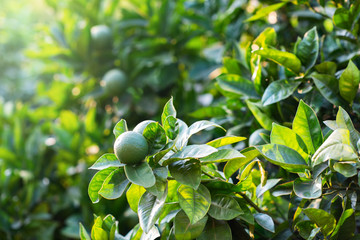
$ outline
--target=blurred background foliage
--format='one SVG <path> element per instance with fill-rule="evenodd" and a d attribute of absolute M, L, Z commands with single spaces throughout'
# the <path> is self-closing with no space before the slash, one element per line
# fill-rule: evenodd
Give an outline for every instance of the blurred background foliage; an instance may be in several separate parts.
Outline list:
<path fill-rule="evenodd" d="M 338 78 L 350 59 L 359 67 L 359 7 L 355 8 L 349 1 L 276 1 L 278 7 L 268 12 L 262 10 L 276 2 L 268 0 L 194 0 L 190 1 L 152 0 L 48 0 L 18 1 L 0 0 L 0 239 L 63 239 L 78 238 L 78 222 L 82 221 L 88 229 L 92 224 L 94 214 L 105 216 L 111 212 L 120 222 L 120 233 L 124 234 L 136 224 L 137 217 L 128 207 L 124 199 L 113 201 L 101 200 L 101 204 L 91 204 L 87 194 L 87 185 L 94 173 L 86 169 L 101 155 L 112 150 L 111 130 L 118 119 L 125 118 L 130 127 L 145 119 L 160 120 L 161 107 L 172 95 L 180 118 L 190 122 L 196 119 L 210 119 L 230 129 L 228 133 L 248 137 L 257 129 L 252 138 L 253 143 L 261 143 L 270 129 L 263 119 L 269 119 L 286 124 L 294 117 L 299 99 L 306 99 L 317 112 L 322 120 L 334 119 L 335 114 L 333 98 L 322 98 L 317 88 L 304 70 L 300 82 L 286 101 L 282 98 L 275 104 L 264 106 L 259 97 L 272 82 L 284 78 L 297 79 L 295 75 L 282 66 L 250 53 L 261 40 L 260 34 L 269 26 L 276 32 L 271 47 L 292 52 L 298 37 L 302 38 L 309 29 L 316 27 L 320 42 L 320 54 L 316 62 L 334 61 L 339 68 L 331 74 Z M 222 81 L 220 74 L 233 74 L 252 81 L 256 96 L 250 96 L 241 89 L 226 87 L 226 80 Z M 337 22 L 333 12 L 340 6 L 353 13 L 351 21 Z M 342 106 L 351 112 L 353 118 L 358 120 L 360 109 L 359 101 L 347 102 L 341 101 Z M 209 131 L 193 137 L 192 142 L 205 142 L 213 136 Z M 108 72 L 116 69 L 122 80 L 105 78 Z"/>

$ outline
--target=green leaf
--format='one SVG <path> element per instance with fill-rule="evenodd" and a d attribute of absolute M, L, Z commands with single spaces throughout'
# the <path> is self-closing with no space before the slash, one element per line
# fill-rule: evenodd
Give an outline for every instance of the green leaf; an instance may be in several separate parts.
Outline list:
<path fill-rule="evenodd" d="M 137 213 L 138 207 L 139 202 L 141 197 L 146 191 L 147 190 L 143 187 L 135 184 L 131 184 L 130 188 L 127 190 L 126 195 L 127 200 L 130 207 L 135 213 Z"/>
<path fill-rule="evenodd" d="M 178 190 L 178 195 L 179 203 L 181 207 L 189 218 L 191 224 L 194 224 L 201 220 L 205 216 L 209 209 L 211 201 L 210 191 L 205 186 L 201 185 L 199 186 L 198 190 L 195 190 L 191 187 L 185 185 L 181 185 Z"/>
<path fill-rule="evenodd" d="M 211 141 L 207 143 L 206 144 L 215 148 L 217 148 L 231 144 L 236 143 L 242 141 L 246 139 L 245 137 L 231 136 L 224 136 Z"/>
<path fill-rule="evenodd" d="M 306 145 L 309 154 L 313 154 L 316 150 L 323 142 L 323 137 L 320 124 L 317 118 L 316 114 L 313 109 L 301 100 L 298 107 L 293 123 L 292 127 L 294 132 L 298 134 L 304 141 Z"/>
<path fill-rule="evenodd" d="M 268 145 L 259 146 L 255 146 L 256 149 L 270 162 L 276 165 L 280 166 L 290 172 L 303 172 L 306 170 L 304 169 L 309 169 L 309 167 L 306 163 L 305 161 L 299 153 L 292 149 L 288 147 L 282 145 L 274 144 L 266 144 Z"/>
<path fill-rule="evenodd" d="M 99 192 L 105 180 L 109 175 L 112 172 L 116 169 L 115 167 L 111 167 L 102 170 L 96 173 L 91 180 L 88 187 L 88 194 L 92 202 L 95 203 L 99 202 Z"/>
<path fill-rule="evenodd" d="M 308 152 L 306 145 L 299 135 L 294 131 L 286 127 L 284 127 L 275 123 L 273 123 L 273 125 L 270 137 L 272 145 L 273 144 L 277 144 L 284 145 L 295 150 L 296 151 L 307 161 L 309 154 L 308 156 L 307 150 Z"/>
<path fill-rule="evenodd" d="M 347 178 L 352 177 L 356 175 L 357 175 L 357 168 L 356 163 L 350 162 L 335 162 L 333 166 L 333 169 L 337 172 L 338 172 L 343 175 Z"/>
<path fill-rule="evenodd" d="M 260 102 L 255 102 L 247 100 L 246 99 L 246 103 L 251 112 L 255 118 L 262 127 L 267 130 L 271 130 L 273 121 L 266 111 L 266 109 L 262 106 Z"/>
<path fill-rule="evenodd" d="M 306 70 L 310 69 L 315 63 L 317 59 L 319 50 L 319 40 L 316 27 L 313 27 L 313 28 L 306 32 L 303 39 L 302 39 L 300 43 L 296 45 L 295 50 L 295 55 L 299 58 L 301 62 L 305 67 Z"/>
<path fill-rule="evenodd" d="M 340 77 L 339 82 L 339 86 L 340 94 L 347 102 L 352 103 L 354 99 L 359 88 L 360 76 L 360 72 L 354 63 L 350 60 L 347 67 L 343 72 Z"/>
<path fill-rule="evenodd" d="M 159 239 L 157 238 L 161 236 L 160 235 L 159 229 L 155 226 L 153 226 L 149 231 L 148 233 L 143 232 L 141 236 L 140 240 L 152 240 Z"/>
<path fill-rule="evenodd" d="M 195 224 L 191 224 L 189 219 L 185 213 L 184 211 L 179 211 L 181 212 L 178 212 L 174 220 L 175 238 L 178 240 L 191 240 L 196 238 L 200 236 L 204 229 L 207 222 L 208 217 L 206 216 Z"/>
<path fill-rule="evenodd" d="M 221 107 L 212 106 L 208 106 L 208 107 L 199 108 L 193 112 L 189 113 L 189 116 L 200 119 L 217 117 L 221 117 L 226 116 L 226 111 Z"/>
<path fill-rule="evenodd" d="M 260 8 L 256 13 L 256 14 L 245 20 L 245 22 L 248 22 L 257 20 L 262 18 L 266 16 L 272 12 L 277 10 L 285 5 L 288 2 L 283 2 L 275 4 L 269 6 Z"/>
<path fill-rule="evenodd" d="M 331 236 L 333 239 L 338 233 L 341 239 L 348 239 L 353 236 L 353 235 L 355 231 L 355 223 L 351 224 L 347 222 L 344 222 L 354 215 L 354 210 L 351 208 L 349 209 L 344 210 Z M 344 227 L 346 227 L 348 231 L 344 233 L 340 229 Z M 342 234 L 339 234 L 340 233 Z M 345 235 L 346 234 L 348 235 Z"/>
<path fill-rule="evenodd" d="M 179 130 L 178 123 L 176 118 L 172 116 L 168 116 L 165 120 L 165 122 L 163 126 L 164 129 L 167 137 L 169 137 L 169 139 L 174 140 L 177 136 L 179 132 Z"/>
<path fill-rule="evenodd" d="M 337 127 L 332 130 L 334 130 L 337 128 L 344 128 L 349 130 L 350 134 L 350 139 L 353 147 L 357 148 L 357 143 L 360 138 L 360 134 L 355 128 L 350 117 L 346 111 L 341 107 L 340 106 L 336 116 L 336 123 Z"/>
<path fill-rule="evenodd" d="M 168 116 L 174 116 L 172 117 L 176 118 L 176 112 L 175 108 L 173 104 L 173 98 L 171 97 L 169 101 L 165 104 L 162 115 L 161 116 L 162 125 L 164 125 L 165 121 Z"/>
<path fill-rule="evenodd" d="M 266 192 L 275 186 L 278 182 L 282 180 L 281 178 L 279 179 L 269 179 L 267 180 L 265 185 L 263 187 L 261 183 L 257 186 L 256 191 L 256 197 L 259 198 Z"/>
<path fill-rule="evenodd" d="M 147 125 L 143 132 L 143 135 L 147 141 L 149 149 L 149 154 L 151 155 L 156 153 L 160 150 L 165 146 L 167 140 L 165 131 L 162 126 L 158 123 L 154 122 Z"/>
<path fill-rule="evenodd" d="M 336 129 L 326 140 L 318 149 L 314 154 L 312 158 L 312 166 L 315 166 L 330 159 L 342 161 L 349 161 L 357 159 L 357 154 L 351 146 L 349 130 L 345 129 Z"/>
<path fill-rule="evenodd" d="M 246 157 L 239 152 L 239 151 L 232 149 L 220 149 L 219 151 L 215 152 L 208 156 L 203 158 L 200 158 L 200 160 L 202 164 L 206 164 L 218 162 L 225 162 L 241 158 L 245 158 Z"/>
<path fill-rule="evenodd" d="M 287 98 L 293 94 L 293 93 L 301 83 L 302 82 L 289 81 L 286 79 L 282 79 L 284 80 L 278 80 L 273 82 L 266 88 L 261 100 L 263 104 L 263 106 L 266 106 L 280 101 Z"/>
<path fill-rule="evenodd" d="M 147 188 L 147 192 L 148 191 L 159 198 L 161 197 L 167 186 L 167 181 L 168 169 L 165 167 L 161 167 L 159 168 L 155 168 L 153 171 L 155 175 L 156 180 L 156 184 L 149 188 Z"/>
<path fill-rule="evenodd" d="M 121 167 L 125 165 L 120 163 L 120 162 L 114 154 L 107 153 L 103 155 L 88 169 L 100 170 L 107 169 L 105 168 L 112 167 Z"/>
<path fill-rule="evenodd" d="M 138 212 L 139 222 L 142 229 L 145 233 L 149 233 L 149 232 L 152 228 L 159 217 L 161 213 L 163 207 L 165 203 L 165 200 L 167 196 L 167 188 L 166 190 L 161 198 L 158 198 L 148 192 L 145 192 L 142 196 L 140 200 L 138 208 Z"/>
<path fill-rule="evenodd" d="M 331 233 L 334 229 L 336 225 L 336 221 L 333 215 L 332 215 L 325 211 L 321 209 L 312 208 L 308 208 L 306 209 L 302 209 L 303 212 L 307 215 L 309 219 L 317 225 L 317 226 L 321 228 L 321 231 L 324 235 L 326 237 L 331 234 Z"/>
<path fill-rule="evenodd" d="M 229 220 L 233 219 L 243 213 L 243 212 L 238 203 L 233 197 L 226 195 L 222 195 L 218 194 L 213 197 L 211 201 L 211 205 L 209 211 L 209 215 L 213 218 L 217 219 L 218 220 Z"/>
<path fill-rule="evenodd" d="M 201 180 L 201 165 L 199 160 L 195 159 L 191 159 L 189 160 L 182 160 L 175 162 L 170 165 L 169 166 L 169 170 L 171 174 L 175 179 L 177 181 L 182 184 L 187 185 L 195 189 L 199 187 Z"/>
<path fill-rule="evenodd" d="M 275 29 L 270 27 L 268 27 L 264 29 L 253 42 L 253 44 L 256 44 L 259 48 L 264 47 L 262 48 L 269 46 L 274 46 L 276 43 L 276 39 L 277 37 Z"/>
<path fill-rule="evenodd" d="M 254 87 L 253 82 L 238 75 L 230 74 L 226 74 L 228 75 L 222 75 L 216 78 L 216 80 L 220 88 L 225 91 L 228 92 L 232 93 L 239 96 L 240 97 L 253 98 L 257 98 L 259 97 Z"/>
<path fill-rule="evenodd" d="M 302 178 L 297 178 L 294 182 L 293 188 L 296 195 L 301 198 L 308 199 L 315 199 L 321 197 L 322 193 L 322 186 L 321 179 L 320 177 L 314 180 L 312 179 Z"/>
<path fill-rule="evenodd" d="M 319 73 L 323 74 L 327 74 L 333 76 L 335 75 L 337 67 L 336 63 L 332 62 L 325 61 L 315 66 L 315 68 Z"/>
<path fill-rule="evenodd" d="M 189 138 L 193 135 L 203 130 L 208 128 L 215 127 L 219 128 L 225 131 L 226 131 L 223 127 L 217 124 L 210 121 L 204 120 L 200 121 L 198 121 L 192 124 L 188 129 L 188 134 L 187 138 Z"/>
<path fill-rule="evenodd" d="M 231 230 L 229 226 L 226 221 L 219 221 L 215 219 L 209 217 L 206 225 L 202 233 L 197 239 L 198 240 L 212 240 L 221 239 L 232 240 L 232 235 Z"/>
<path fill-rule="evenodd" d="M 207 156 L 213 153 L 218 151 L 217 149 L 208 145 L 204 144 L 200 145 L 191 145 L 184 147 L 181 151 L 177 152 L 171 156 L 165 161 L 164 161 L 163 165 L 165 166 L 175 161 L 180 160 L 194 158 L 202 158 Z"/>
<path fill-rule="evenodd" d="M 261 226 L 265 229 L 271 232 L 275 233 L 275 226 L 273 220 L 269 215 L 262 213 L 256 213 L 258 214 L 254 214 L 255 221 Z"/>
<path fill-rule="evenodd" d="M 310 76 L 314 81 L 315 84 L 317 88 L 324 97 L 331 103 L 338 106 L 345 105 L 346 103 L 339 95 L 339 83 L 337 79 L 333 76 L 325 74 L 312 73 Z"/>
<path fill-rule="evenodd" d="M 334 23 L 337 27 L 350 30 L 351 28 L 352 23 L 351 21 L 351 17 L 348 9 L 344 8 L 337 8 L 333 16 L 333 19 Z"/>
<path fill-rule="evenodd" d="M 99 240 L 108 239 L 108 234 L 104 229 L 103 231 L 102 227 L 103 222 L 100 216 L 98 217 L 97 217 L 91 231 L 91 239 L 95 240 Z"/>
<path fill-rule="evenodd" d="M 248 147 L 248 148 L 241 150 L 243 151 L 239 152 L 245 156 L 245 158 L 236 159 L 231 161 L 228 161 L 224 168 L 224 173 L 226 178 L 228 179 L 237 171 L 242 167 L 260 155 L 259 151 L 256 148 L 252 147 Z"/>
<path fill-rule="evenodd" d="M 83 223 L 79 223 L 79 233 L 81 240 L 91 240 L 91 239 L 89 235 L 86 230 L 82 224 Z"/>
<path fill-rule="evenodd" d="M 115 126 L 113 130 L 113 132 L 115 136 L 115 138 L 117 138 L 123 133 L 127 131 L 128 131 L 126 120 L 122 119 L 115 125 Z"/>
<path fill-rule="evenodd" d="M 277 185 L 272 192 L 272 195 L 276 197 L 286 195 L 290 195 L 293 191 L 293 181 L 289 182 L 288 182 L 281 184 Z"/>
<path fill-rule="evenodd" d="M 110 173 L 103 183 L 101 188 L 98 193 L 103 197 L 107 199 L 115 199 L 119 198 L 123 194 L 127 187 L 129 183 L 128 179 L 127 179 L 123 168 L 117 168 L 117 169 Z"/>
<path fill-rule="evenodd" d="M 269 59 L 274 62 L 283 66 L 287 69 L 291 71 L 296 74 L 300 72 L 301 66 L 301 62 L 295 55 L 291 53 L 269 48 L 263 48 L 255 51 L 253 52 L 261 56 Z"/>
<path fill-rule="evenodd" d="M 125 165 L 124 170 L 125 168 L 125 173 L 130 182 L 142 186 L 146 188 L 148 188 L 154 185 L 156 181 L 155 177 L 151 168 L 147 162 L 144 162 L 137 165 L 131 166 L 133 165 Z"/>

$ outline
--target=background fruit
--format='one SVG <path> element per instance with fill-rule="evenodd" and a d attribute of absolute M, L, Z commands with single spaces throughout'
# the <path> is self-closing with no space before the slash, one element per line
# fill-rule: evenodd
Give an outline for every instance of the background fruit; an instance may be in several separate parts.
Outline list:
<path fill-rule="evenodd" d="M 116 140 L 114 146 L 114 150 L 115 154 L 120 161 L 121 163 L 128 164 L 136 164 L 144 160 L 148 152 L 148 145 L 146 139 L 140 134 L 136 132 L 130 131 L 129 131 L 120 135 Z"/>
<path fill-rule="evenodd" d="M 111 69 L 113 70 L 109 70 L 104 76 L 102 80 L 103 81 L 103 85 L 105 92 L 111 95 L 114 95 L 119 94 L 125 91 L 126 89 L 127 83 L 127 79 L 125 74 L 120 70 L 116 69 Z"/>
<path fill-rule="evenodd" d="M 104 25 L 96 25 L 91 28 L 91 35 L 93 46 L 96 49 L 100 49 L 98 50 L 104 49 L 111 48 L 112 44 L 112 34 L 111 30 L 108 26 Z"/>

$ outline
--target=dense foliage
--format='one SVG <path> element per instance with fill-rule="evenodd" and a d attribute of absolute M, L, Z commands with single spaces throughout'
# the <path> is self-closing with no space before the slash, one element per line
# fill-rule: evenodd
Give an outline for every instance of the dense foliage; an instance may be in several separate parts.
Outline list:
<path fill-rule="evenodd" d="M 359 239 L 359 195 L 360 102 L 359 85 L 360 79 L 360 2 L 355 0 L 290 0 L 286 1 L 250 0 L 169 1 L 113 0 L 36 0 L 31 8 L 26 1 L 1 1 L 0 22 L 0 239 L 272 239 Z M 118 145 L 113 145 L 124 132 L 137 136 Z M 125 159 L 128 152 L 137 151 L 140 157 Z"/>

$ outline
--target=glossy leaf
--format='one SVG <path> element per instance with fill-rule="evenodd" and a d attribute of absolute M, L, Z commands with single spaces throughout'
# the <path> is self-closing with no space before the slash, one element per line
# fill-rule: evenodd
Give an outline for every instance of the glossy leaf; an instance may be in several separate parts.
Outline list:
<path fill-rule="evenodd" d="M 178 240 L 191 240 L 196 238 L 200 236 L 204 229 L 206 225 L 208 217 L 206 216 L 195 224 L 191 224 L 188 217 L 187 216 L 184 211 L 179 211 L 181 212 L 178 212 L 174 220 L 175 238 Z"/>
<path fill-rule="evenodd" d="M 259 97 L 256 91 L 252 82 L 251 81 L 240 76 L 238 75 L 228 74 L 226 75 L 222 75 L 216 78 L 218 84 L 221 89 L 227 92 L 229 92 L 237 95 L 240 97 L 253 98 L 257 98 Z"/>
<path fill-rule="evenodd" d="M 119 198 L 123 194 L 127 187 L 129 183 L 128 179 L 127 179 L 123 168 L 117 168 L 117 169 L 110 173 L 103 183 L 102 187 L 98 193 L 103 197 L 107 199 L 115 199 Z"/>
<path fill-rule="evenodd" d="M 213 197 L 211 201 L 211 205 L 209 211 L 209 215 L 213 218 L 217 219 L 218 220 L 229 220 L 233 219 L 243 213 L 243 212 L 238 203 L 233 197 L 226 195 L 222 195 L 218 194 Z"/>
<path fill-rule="evenodd" d="M 350 219 L 353 215 L 354 217 L 354 210 L 351 208 L 348 209 L 344 210 L 339 220 L 338 221 L 336 226 L 331 236 L 332 238 L 336 236 L 336 235 L 340 233 L 342 235 L 339 235 L 340 238 L 345 239 L 351 238 L 354 234 L 355 230 L 355 217 L 353 223 L 346 222 L 346 220 Z M 343 228 L 345 227 L 347 231 L 341 231 L 341 228 Z"/>
<path fill-rule="evenodd" d="M 293 188 L 296 195 L 301 198 L 308 199 L 315 199 L 321 197 L 322 193 L 322 187 L 321 178 L 318 178 L 314 180 L 313 179 L 301 178 L 297 178 L 294 182 Z"/>
<path fill-rule="evenodd" d="M 351 17 L 349 11 L 345 8 L 337 8 L 333 16 L 333 20 L 336 26 L 340 28 L 346 29 L 350 29 L 351 27 L 352 22 L 350 21 Z"/>
<path fill-rule="evenodd" d="M 146 188 L 151 187 L 155 184 L 156 180 L 152 170 L 148 163 L 144 162 L 137 165 L 131 166 L 133 165 L 125 165 L 124 170 L 125 168 L 125 173 L 130 182 L 142 186 Z"/>
<path fill-rule="evenodd" d="M 121 134 L 127 131 L 128 131 L 128 129 L 126 121 L 127 120 L 121 119 L 115 126 L 113 130 L 113 132 L 115 136 L 115 138 L 119 137 Z"/>
<path fill-rule="evenodd" d="M 325 237 L 331 234 L 331 233 L 334 229 L 336 225 L 336 221 L 333 215 L 332 215 L 325 211 L 321 209 L 311 208 L 305 208 L 307 209 L 302 209 L 302 210 L 312 222 L 314 222 L 317 226 L 321 228 L 321 232 L 323 233 Z"/>
<path fill-rule="evenodd" d="M 195 190 L 191 187 L 185 185 L 181 185 L 178 190 L 178 195 L 179 203 L 181 207 L 189 218 L 191 224 L 195 224 L 199 221 L 205 216 L 209 209 L 211 201 L 210 191 L 204 186 L 201 184 L 197 190 Z"/>
<path fill-rule="evenodd" d="M 171 99 L 165 104 L 162 115 L 161 116 L 162 125 L 164 125 L 165 121 L 168 116 L 174 116 L 172 117 L 176 118 L 176 110 L 173 104 L 173 99 L 171 96 Z"/>
<path fill-rule="evenodd" d="M 274 62 L 283 66 L 289 70 L 295 73 L 299 73 L 301 68 L 301 62 L 295 55 L 291 53 L 269 48 L 264 48 L 254 51 L 254 53 L 255 53 Z"/>
<path fill-rule="evenodd" d="M 283 2 L 275 4 L 265 7 L 261 8 L 252 16 L 245 21 L 247 22 L 254 21 L 262 18 L 266 16 L 272 12 L 277 10 L 285 5 L 288 2 Z"/>
<path fill-rule="evenodd" d="M 105 168 L 112 167 L 120 167 L 125 165 L 120 163 L 120 162 L 114 154 L 107 153 L 103 155 L 88 169 L 100 170 L 107 169 Z"/>
<path fill-rule="evenodd" d="M 313 109 L 301 100 L 298 107 L 293 123 L 292 127 L 294 132 L 298 134 L 304 141 L 307 147 L 309 154 L 313 154 L 318 147 L 323 143 L 323 137 L 320 124 L 317 118 L 316 114 Z"/>
<path fill-rule="evenodd" d="M 143 187 L 135 184 L 131 184 L 131 185 L 127 191 L 126 194 L 127 201 L 130 207 L 133 211 L 137 213 L 138 207 L 139 202 L 141 197 L 146 191 L 147 190 Z"/>
<path fill-rule="evenodd" d="M 102 170 L 96 173 L 91 180 L 88 187 L 88 194 L 92 202 L 95 203 L 99 202 L 99 193 L 98 193 L 102 186 L 105 180 L 109 175 L 112 172 L 117 168 L 111 167 Z"/>
<path fill-rule="evenodd" d="M 334 130 L 337 128 L 344 128 L 349 130 L 350 134 L 350 139 L 353 147 L 357 148 L 357 143 L 360 138 L 360 134 L 355 128 L 350 117 L 346 111 L 341 107 L 340 106 L 336 116 L 336 128 L 331 129 Z"/>
<path fill-rule="evenodd" d="M 210 155 L 200 159 L 200 160 L 202 164 L 206 164 L 218 162 L 225 162 L 235 160 L 240 158 L 244 158 L 246 157 L 239 152 L 239 151 L 232 149 L 220 149 L 219 151 L 215 152 Z"/>
<path fill-rule="evenodd" d="M 319 50 L 319 40 L 316 27 L 313 27 L 313 28 L 306 32 L 303 39 L 300 42 L 300 43 L 295 46 L 295 55 L 300 59 L 301 63 L 305 66 L 306 70 L 310 69 L 315 63 L 317 59 Z"/>
<path fill-rule="evenodd" d="M 356 163 L 350 162 L 335 162 L 333 166 L 333 169 L 337 172 L 338 172 L 343 175 L 347 178 L 353 177 L 353 176 L 357 175 L 357 168 Z"/>
<path fill-rule="evenodd" d="M 163 127 L 165 131 L 167 137 L 168 135 L 169 139 L 174 140 L 177 136 L 179 132 L 179 129 L 177 119 L 173 116 L 168 116 L 165 120 Z"/>
<path fill-rule="evenodd" d="M 242 167 L 251 161 L 255 158 L 260 155 L 259 151 L 255 148 L 254 147 L 250 147 L 239 152 L 245 156 L 245 158 L 236 159 L 231 161 L 228 161 L 224 168 L 224 173 L 226 178 L 228 179 L 237 171 Z"/>
<path fill-rule="evenodd" d="M 315 68 L 319 73 L 331 75 L 331 76 L 335 75 L 337 67 L 336 63 L 332 62 L 325 61 L 315 66 Z"/>
<path fill-rule="evenodd" d="M 345 161 L 353 160 L 357 159 L 357 154 L 351 146 L 349 130 L 345 129 L 336 129 L 326 140 L 318 149 L 314 154 L 312 158 L 312 165 L 315 166 L 330 159 Z"/>
<path fill-rule="evenodd" d="M 283 179 L 269 179 L 265 182 L 267 183 L 263 186 L 262 187 L 261 183 L 257 186 L 256 191 L 256 197 L 258 198 L 262 197 L 263 194 L 268 191 L 275 186 L 278 182 L 282 180 Z"/>
<path fill-rule="evenodd" d="M 213 153 L 218 151 L 217 149 L 208 145 L 204 144 L 202 145 L 191 145 L 184 147 L 181 151 L 177 152 L 171 156 L 168 160 L 165 161 L 163 165 L 167 165 L 174 161 L 192 158 L 202 158 L 207 156 Z"/>
<path fill-rule="evenodd" d="M 142 196 L 140 200 L 138 208 L 138 212 L 139 222 L 142 229 L 145 233 L 148 233 L 152 228 L 159 217 L 161 213 L 163 207 L 165 203 L 165 200 L 167 196 L 167 188 L 166 190 L 161 198 L 158 198 L 148 192 L 145 192 Z"/>
<path fill-rule="evenodd" d="M 271 132 L 270 139 L 272 144 L 277 144 L 284 145 L 295 150 L 296 151 L 307 161 L 308 157 L 307 149 L 306 145 L 300 136 L 294 131 L 288 128 L 282 126 L 275 123 L 273 123 L 272 131 Z"/>
<path fill-rule="evenodd" d="M 143 135 L 147 141 L 149 149 L 149 154 L 151 155 L 156 153 L 164 147 L 167 141 L 166 136 L 165 130 L 163 128 L 159 123 L 155 122 L 154 122 L 147 125 L 143 132 Z"/>
<path fill-rule="evenodd" d="M 293 93 L 301 83 L 302 82 L 296 81 L 289 81 L 286 79 L 282 79 L 284 80 L 278 80 L 273 82 L 266 88 L 261 100 L 264 106 L 266 106 L 280 101 L 287 98 L 293 94 Z"/>
<path fill-rule="evenodd" d="M 290 172 L 303 172 L 306 170 L 304 169 L 309 169 L 309 167 L 306 163 L 305 161 L 299 153 L 292 149 L 288 147 L 282 145 L 274 144 L 269 144 L 261 146 L 256 146 L 256 149 L 270 162 L 276 165 L 278 165 Z"/>
<path fill-rule="evenodd" d="M 265 110 L 263 106 L 262 106 L 260 102 L 258 102 L 248 101 L 247 99 L 246 103 L 248 107 L 254 116 L 255 118 L 262 127 L 267 130 L 271 130 L 272 124 L 274 122 Z"/>
<path fill-rule="evenodd" d="M 354 99 L 359 88 L 360 76 L 360 72 L 359 70 L 354 63 L 350 60 L 347 67 L 343 72 L 340 77 L 339 82 L 339 86 L 340 94 L 347 102 L 352 103 Z"/>
<path fill-rule="evenodd" d="M 312 73 L 311 76 L 317 88 L 324 97 L 331 103 L 338 106 L 344 105 L 346 103 L 339 95 L 339 83 L 337 79 L 333 76 L 325 74 Z"/>
<path fill-rule="evenodd" d="M 189 186 L 195 189 L 199 187 L 201 179 L 201 165 L 199 160 L 193 159 L 189 159 L 191 160 L 183 160 L 177 161 L 169 165 L 169 170 L 171 174 L 175 179 L 177 181 L 182 184 Z"/>
<path fill-rule="evenodd" d="M 206 144 L 215 148 L 217 148 L 231 144 L 236 143 L 242 141 L 246 139 L 245 137 L 231 136 L 224 136 L 211 141 L 207 143 Z"/>
<path fill-rule="evenodd" d="M 269 231 L 274 233 L 275 231 L 275 226 L 273 220 L 269 215 L 262 213 L 256 213 L 258 214 L 254 214 L 255 221 L 261 226 L 265 229 Z"/>
<path fill-rule="evenodd" d="M 86 230 L 82 224 L 83 223 L 79 223 L 79 231 L 80 239 L 83 240 L 91 240 L 91 239 L 89 235 Z"/>
<path fill-rule="evenodd" d="M 197 239 L 198 240 L 212 240 L 221 239 L 232 240 L 232 236 L 230 227 L 229 226 L 226 221 L 219 221 L 215 219 L 209 217 L 206 225 L 202 233 Z"/>

